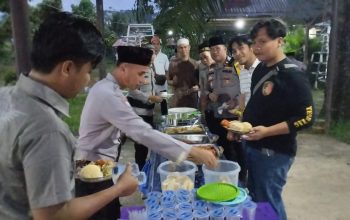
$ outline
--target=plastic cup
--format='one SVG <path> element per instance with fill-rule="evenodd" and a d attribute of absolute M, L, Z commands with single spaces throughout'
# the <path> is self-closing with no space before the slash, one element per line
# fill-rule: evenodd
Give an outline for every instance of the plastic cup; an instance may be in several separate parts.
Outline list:
<path fill-rule="evenodd" d="M 183 212 L 179 214 L 178 219 L 185 220 L 193 220 L 193 217 L 192 212 Z"/>
<path fill-rule="evenodd" d="M 162 207 L 160 206 L 158 205 L 160 204 L 152 204 L 154 205 L 149 205 L 151 206 L 147 207 L 147 211 L 148 215 L 152 214 L 153 213 L 160 213 L 162 211 Z"/>
<path fill-rule="evenodd" d="M 144 202 L 146 209 L 148 209 L 152 206 L 159 205 L 159 201 L 155 198 L 147 198 Z"/>
<path fill-rule="evenodd" d="M 201 200 L 197 200 L 193 202 L 193 209 L 196 210 L 202 210 L 207 211 L 207 203 L 205 201 Z"/>
<path fill-rule="evenodd" d="M 204 210 L 196 210 L 193 212 L 193 216 L 194 220 L 209 220 L 209 215 L 208 211 Z"/>
<path fill-rule="evenodd" d="M 148 216 L 148 220 L 161 220 L 162 216 L 160 212 L 157 213 L 155 212 L 153 213 L 149 213 Z"/>
<path fill-rule="evenodd" d="M 218 209 L 222 209 L 225 207 L 223 205 L 219 204 L 212 203 L 208 203 L 208 210 L 211 211 Z"/>
<path fill-rule="evenodd" d="M 192 197 L 192 201 L 198 200 L 197 199 L 197 188 L 196 190 L 195 188 L 191 190 Z"/>
<path fill-rule="evenodd" d="M 226 216 L 224 209 L 222 208 L 218 208 L 220 209 L 216 209 L 209 212 L 210 214 L 210 220 L 224 220 L 225 218 L 225 214 Z"/>
<path fill-rule="evenodd" d="M 175 197 L 176 196 L 175 191 L 169 190 L 163 192 L 163 197 Z"/>
<path fill-rule="evenodd" d="M 248 201 L 248 202 L 243 203 L 243 218 L 247 220 L 255 220 L 255 217 L 257 205 L 256 203 L 252 201 Z"/>
<path fill-rule="evenodd" d="M 177 214 L 175 209 L 171 209 L 163 211 L 162 218 L 168 220 L 177 220 Z"/>
<path fill-rule="evenodd" d="M 191 192 L 187 190 L 181 189 L 179 189 L 176 193 L 176 198 L 178 203 L 189 202 L 191 201 Z"/>
<path fill-rule="evenodd" d="M 229 208 L 227 209 L 226 210 L 226 220 L 240 220 L 242 218 L 241 211 L 237 208 Z"/>
<path fill-rule="evenodd" d="M 192 204 L 188 202 L 182 202 L 184 203 L 181 203 L 178 205 L 178 209 L 180 213 L 185 212 L 192 212 Z"/>
<path fill-rule="evenodd" d="M 159 201 L 160 201 L 161 197 L 162 197 L 162 193 L 157 191 L 153 191 L 148 193 L 147 194 L 147 198 L 150 198 L 155 199 Z"/>

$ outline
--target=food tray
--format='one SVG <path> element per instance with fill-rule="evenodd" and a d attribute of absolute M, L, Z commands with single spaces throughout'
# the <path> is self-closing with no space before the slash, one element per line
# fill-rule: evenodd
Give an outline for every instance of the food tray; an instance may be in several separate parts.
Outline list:
<path fill-rule="evenodd" d="M 204 128 L 200 125 L 188 125 L 184 126 L 173 126 L 165 127 L 163 131 L 165 133 L 170 134 L 168 135 L 179 134 L 204 134 L 205 132 Z"/>
<path fill-rule="evenodd" d="M 208 136 L 204 134 L 173 134 L 169 135 L 171 136 L 175 139 L 179 140 L 188 144 L 205 144 L 210 143 L 210 140 Z"/>

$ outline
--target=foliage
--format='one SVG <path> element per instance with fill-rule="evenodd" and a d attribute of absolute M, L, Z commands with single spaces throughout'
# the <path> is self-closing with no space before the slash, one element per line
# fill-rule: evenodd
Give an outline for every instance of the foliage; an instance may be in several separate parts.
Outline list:
<path fill-rule="evenodd" d="M 303 52 L 303 48 L 305 36 L 305 32 L 303 27 L 301 26 L 297 26 L 288 32 L 287 36 L 285 37 L 285 41 L 286 43 L 284 47 L 284 51 L 287 53 L 291 53 L 291 52 L 295 53 L 296 58 L 300 59 L 298 60 L 303 60 L 304 53 Z M 309 39 L 309 60 L 313 52 L 318 51 L 321 49 L 321 43 L 319 39 L 317 38 L 312 38 L 314 39 Z"/>
<path fill-rule="evenodd" d="M 154 7 L 152 6 L 152 2 L 147 0 L 136 0 L 135 2 L 135 6 L 136 10 L 135 11 L 136 19 L 137 23 L 149 23 L 150 21 L 149 17 L 154 14 Z"/>
<path fill-rule="evenodd" d="M 33 34 L 35 30 L 37 30 L 39 26 L 42 22 L 44 20 L 50 15 L 54 13 L 56 13 L 62 10 L 62 4 L 61 0 L 44 0 L 35 7 L 30 7 L 29 11 L 30 13 L 30 18 L 29 16 L 32 33 Z"/>
<path fill-rule="evenodd" d="M 335 123 L 332 124 L 330 129 L 329 134 L 338 140 L 342 141 L 346 143 L 350 144 L 350 121 L 348 120 L 344 121 L 339 121 Z"/>
<path fill-rule="evenodd" d="M 96 19 L 96 8 L 94 4 L 89 0 L 81 0 L 79 4 L 77 5 L 71 5 L 73 15 L 74 14 L 83 17 L 95 23 Z"/>
<path fill-rule="evenodd" d="M 4 84 L 6 85 L 10 85 L 15 84 L 15 83 L 17 80 L 17 76 L 15 71 L 10 71 L 4 74 Z"/>
<path fill-rule="evenodd" d="M 64 120 L 68 125 L 73 133 L 73 134 L 78 135 L 79 128 L 80 122 L 80 116 L 82 112 L 83 107 L 87 96 L 86 94 L 79 94 L 78 96 L 69 100 L 70 108 L 70 115 L 69 119 L 68 117 Z"/>
<path fill-rule="evenodd" d="M 171 0 L 165 1 L 155 0 L 154 3 L 157 11 L 159 11 L 153 23 L 155 27 L 157 34 L 161 36 L 164 39 L 167 35 L 167 31 L 172 30 L 175 34 L 175 38 L 184 37 L 189 38 L 192 46 L 196 45 L 202 41 L 204 36 L 208 31 L 208 25 L 206 21 L 207 19 L 215 14 L 213 9 L 215 4 L 215 1 L 205 0 L 177 0 L 179 1 Z M 138 0 L 141 1 L 148 1 L 146 0 Z"/>

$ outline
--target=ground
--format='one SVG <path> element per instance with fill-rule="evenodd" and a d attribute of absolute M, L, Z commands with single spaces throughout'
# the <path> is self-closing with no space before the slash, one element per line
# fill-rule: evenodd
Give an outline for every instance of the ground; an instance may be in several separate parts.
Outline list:
<path fill-rule="evenodd" d="M 288 219 L 293 220 L 350 220 L 350 145 L 345 144 L 327 136 L 304 133 L 298 136 L 298 153 L 294 163 L 289 173 L 287 183 L 284 189 L 283 197 L 288 215 Z M 128 140 L 122 151 L 121 160 L 124 163 L 133 159 L 134 151 L 133 144 Z M 122 205 L 132 205 L 143 204 L 139 193 L 134 193 L 133 195 L 122 199 Z"/>

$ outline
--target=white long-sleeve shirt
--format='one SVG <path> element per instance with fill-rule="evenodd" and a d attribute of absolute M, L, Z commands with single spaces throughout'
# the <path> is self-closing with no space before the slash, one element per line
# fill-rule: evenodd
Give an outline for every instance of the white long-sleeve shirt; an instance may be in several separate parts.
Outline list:
<path fill-rule="evenodd" d="M 88 160 L 92 161 L 100 159 L 115 159 L 117 154 L 120 134 L 124 133 L 135 141 L 143 144 L 152 150 L 173 161 L 181 161 L 186 158 L 191 146 L 172 138 L 168 135 L 155 130 L 134 112 L 120 88 L 114 77 L 109 73 L 106 78 L 96 83 L 92 88 L 89 93 L 82 112 L 79 133 L 78 145 L 75 154 L 75 160 Z"/>

